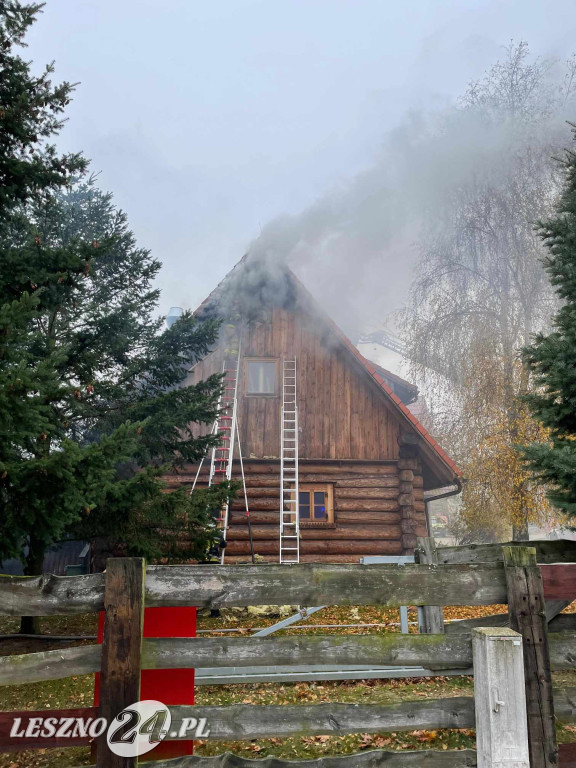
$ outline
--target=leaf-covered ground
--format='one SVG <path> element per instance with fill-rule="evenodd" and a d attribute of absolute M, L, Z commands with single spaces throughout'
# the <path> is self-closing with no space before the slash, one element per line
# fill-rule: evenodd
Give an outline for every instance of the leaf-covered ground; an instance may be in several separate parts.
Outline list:
<path fill-rule="evenodd" d="M 473 681 L 466 677 L 431 678 L 279 684 L 274 683 L 236 686 L 201 686 L 196 689 L 196 703 L 209 705 L 241 703 L 270 704 L 316 703 L 331 701 L 388 704 L 423 698 L 436 698 L 473 694 Z M 361 734 L 346 736 L 324 736 L 230 742 L 205 741 L 196 743 L 196 754 L 211 755 L 226 751 L 252 757 L 277 756 L 287 758 L 311 758 L 329 754 L 346 754 L 373 748 L 404 750 L 425 749 L 459 749 L 474 746 L 474 732 L 469 730 L 415 731 L 411 733 Z M 49 709 L 91 705 L 93 700 L 93 676 L 82 676 L 29 685 L 0 687 L 0 711 L 23 709 Z M 327 608 L 312 615 L 304 624 L 338 624 L 333 628 L 287 629 L 286 633 L 337 633 L 398 632 L 398 610 L 373 607 L 353 608 Z M 0 768 L 66 768 L 90 764 L 90 748 L 27 751 L 0 755 Z M 43 634 L 96 635 L 96 616 L 46 617 L 40 624 Z M 241 634 L 250 634 L 249 629 L 273 624 L 278 619 L 242 615 L 218 617 L 199 616 L 198 628 L 213 631 L 224 628 L 242 629 Z M 73 644 L 12 638 L 0 641 L 0 655 L 63 647 Z M 474 618 L 506 609 L 492 606 L 488 608 L 445 608 L 445 619 Z M 555 674 L 557 685 L 576 685 L 576 672 Z M 0 634 L 14 633 L 18 629 L 16 619 L 1 619 Z M 576 732 L 569 727 L 558 733 L 561 741 L 576 741 Z M 344 624 L 377 624 L 370 627 L 343 627 Z M 411 609 L 409 619 L 415 621 L 417 612 Z"/>

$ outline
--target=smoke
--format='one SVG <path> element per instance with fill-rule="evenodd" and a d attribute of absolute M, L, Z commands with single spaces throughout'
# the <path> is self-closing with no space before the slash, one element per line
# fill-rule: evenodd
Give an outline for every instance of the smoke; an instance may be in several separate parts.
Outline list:
<path fill-rule="evenodd" d="M 576 116 L 574 105 L 574 62 L 546 61 L 531 57 L 525 44 L 510 45 L 481 82 L 472 83 L 459 100 L 435 111 L 412 111 L 400 125 L 383 138 L 381 149 L 371 166 L 297 215 L 280 217 L 270 222 L 248 249 L 252 260 L 265 262 L 267 270 L 286 265 L 293 269 L 329 313 L 353 339 L 366 329 L 394 323 L 394 315 L 407 302 L 409 289 L 426 234 L 434 230 L 436 219 L 441 227 L 442 212 L 450 198 L 476 186 L 495 189 L 512 178 L 520 156 L 528 154 L 536 172 L 549 174 L 551 195 L 555 189 L 557 170 L 552 157 L 570 144 L 570 130 L 565 121 Z"/>

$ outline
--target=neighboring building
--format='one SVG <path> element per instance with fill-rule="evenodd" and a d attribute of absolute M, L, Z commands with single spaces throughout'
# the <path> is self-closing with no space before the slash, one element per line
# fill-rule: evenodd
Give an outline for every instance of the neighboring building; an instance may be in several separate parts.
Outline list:
<path fill-rule="evenodd" d="M 42 572 L 60 576 L 81 574 L 90 572 L 90 546 L 87 542 L 75 540 L 57 542 L 47 549 L 44 558 Z M 21 559 L 9 558 L 0 563 L 0 575 L 20 576 L 24 575 L 24 565 Z M 28 548 L 24 546 L 23 557 L 27 556 Z"/>
<path fill-rule="evenodd" d="M 242 449 L 255 553 L 271 561 L 279 561 L 280 541 L 281 456 L 293 457 L 285 440 L 281 448 L 283 391 L 290 393 L 291 381 L 282 374 L 296 362 L 296 384 L 298 415 L 298 471 L 299 561 L 354 562 L 364 555 L 399 555 L 413 552 L 417 536 L 428 535 L 423 492 L 452 485 L 458 478 L 459 470 L 406 406 L 417 399 L 417 388 L 365 359 L 289 270 L 245 257 L 198 309 L 198 316 L 222 315 L 226 320 L 216 348 L 191 370 L 188 383 L 198 382 L 211 374 L 236 367 L 239 355 L 237 388 L 233 372 L 230 388 L 236 390 L 239 436 Z M 229 511 L 225 562 L 247 561 L 250 555 L 249 535 L 242 493 Z M 192 484 L 198 468 L 191 465 L 169 479 L 171 485 Z M 210 464 L 205 460 L 199 482 L 207 484 Z M 237 451 L 233 464 L 233 479 L 241 478 Z M 285 518 L 291 508 L 289 492 L 284 502 Z"/>

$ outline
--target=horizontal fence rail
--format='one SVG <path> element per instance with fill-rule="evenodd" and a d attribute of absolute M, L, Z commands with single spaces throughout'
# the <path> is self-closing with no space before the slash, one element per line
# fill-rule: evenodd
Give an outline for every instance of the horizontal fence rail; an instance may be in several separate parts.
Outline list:
<path fill-rule="evenodd" d="M 509 625 L 509 618 L 507 613 L 501 613 L 473 619 L 457 620 L 451 621 L 445 624 L 445 633 L 450 635 L 470 633 L 473 628 L 480 627 L 504 627 Z M 559 614 L 553 618 L 548 623 L 548 632 L 553 633 L 576 632 L 576 613 Z"/>
<path fill-rule="evenodd" d="M 172 737 L 171 732 L 179 731 L 184 718 L 205 718 L 210 725 L 209 740 L 234 740 L 296 736 L 311 736 L 336 734 L 402 732 L 422 729 L 429 730 L 460 728 L 473 728 L 475 724 L 474 701 L 473 697 L 453 697 L 453 698 L 410 701 L 392 705 L 370 705 L 339 703 L 325 703 L 309 705 L 271 705 L 263 706 L 238 704 L 230 706 L 169 706 L 172 717 L 171 731 L 166 738 L 172 740 L 189 739 L 189 735 Z"/>
<path fill-rule="evenodd" d="M 505 603 L 507 598 L 506 581 L 502 564 L 449 565 L 442 568 L 424 565 L 343 565 L 299 564 L 287 569 L 281 565 L 231 566 L 151 566 L 146 569 L 145 603 L 147 607 L 192 605 L 204 608 L 241 607 L 260 605 L 289 604 L 312 605 L 485 605 Z M 60 577 L 49 575 L 38 577 L 0 577 L 0 614 L 36 616 L 96 612 L 104 608 L 105 573 L 84 576 Z"/>
<path fill-rule="evenodd" d="M 344 665 L 420 667 L 439 672 L 454 669 L 465 670 L 472 665 L 472 643 L 470 634 L 452 635 L 410 635 L 286 636 L 273 638 L 142 638 L 141 669 L 197 669 L 208 665 L 213 668 L 222 667 L 286 666 L 339 664 Z M 101 664 L 101 645 L 93 645 L 64 649 L 0 657 L 0 685 L 11 685 L 59 679 L 98 672 Z M 576 669 L 576 632 L 549 634 L 551 666 L 556 670 Z"/>
<path fill-rule="evenodd" d="M 312 760 L 288 760 L 272 757 L 254 760 L 227 753 L 213 757 L 198 757 L 192 756 L 174 760 L 147 763 L 148 768 L 382 768 L 475 768 L 477 764 L 475 750 L 436 751 L 429 750 L 406 753 L 397 753 L 372 750 L 363 753 L 343 756 L 327 756 Z"/>
<path fill-rule="evenodd" d="M 453 546 L 442 546 L 436 548 L 439 565 L 454 564 L 463 564 L 497 562 L 503 562 L 503 547 L 514 546 L 524 547 L 528 546 L 536 550 L 536 557 L 539 564 L 570 563 L 576 563 L 576 541 L 565 539 L 552 541 L 541 540 L 526 542 L 512 542 L 492 544 L 477 544 Z"/>
<path fill-rule="evenodd" d="M 348 733 L 371 733 L 425 729 L 454 728 L 475 728 L 474 701 L 472 697 L 456 697 L 443 699 L 410 701 L 395 705 L 362 705 L 333 703 L 305 705 L 285 705 L 272 707 L 251 705 L 235 705 L 227 707 L 191 706 L 187 707 L 170 707 L 174 726 L 178 723 L 178 731 L 184 717 L 207 718 L 210 726 L 217 724 L 210 739 L 229 740 L 241 740 L 297 735 L 324 735 Z M 27 725 L 25 717 L 47 716 L 94 717 L 98 715 L 95 708 L 14 712 L 1 712 L 0 719 L 8 724 L 1 730 L 8 731 L 15 716 L 21 717 L 23 726 Z M 576 687 L 554 689 L 556 719 L 561 724 L 568 725 L 576 723 Z M 45 746 L 70 746 L 70 740 L 54 740 Z M 4 750 L 9 746 L 22 748 L 22 745 L 8 744 L 5 738 L 0 738 L 0 745 Z M 90 740 L 80 738 L 77 744 L 87 744 Z M 273 711 L 271 715 L 265 714 L 268 709 Z M 277 723 L 285 718 L 286 724 Z"/>

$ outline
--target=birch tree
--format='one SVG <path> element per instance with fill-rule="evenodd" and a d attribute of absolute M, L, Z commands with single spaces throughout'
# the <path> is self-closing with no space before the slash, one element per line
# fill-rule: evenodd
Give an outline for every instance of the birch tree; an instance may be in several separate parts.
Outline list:
<path fill-rule="evenodd" d="M 413 373 L 420 380 L 430 400 L 436 431 L 460 464 L 467 479 L 463 496 L 463 518 L 480 538 L 507 538 L 510 526 L 516 539 L 526 538 L 528 523 L 544 520 L 550 512 L 541 491 L 524 468 L 515 444 L 543 437 L 518 399 L 528 392 L 528 378 L 517 360 L 520 348 L 529 343 L 532 333 L 546 329 L 557 303 L 542 265 L 542 245 L 533 223 L 550 215 L 559 187 L 559 170 L 554 158 L 569 135 L 562 117 L 573 105 L 575 62 L 571 59 L 566 66 L 540 59 L 532 60 L 526 43 L 510 46 L 482 81 L 472 83 L 459 104 L 426 146 L 427 153 L 454 143 L 470 149 L 458 168 L 452 171 L 438 198 L 428 205 L 420 239 L 420 258 L 404 323 Z"/>

